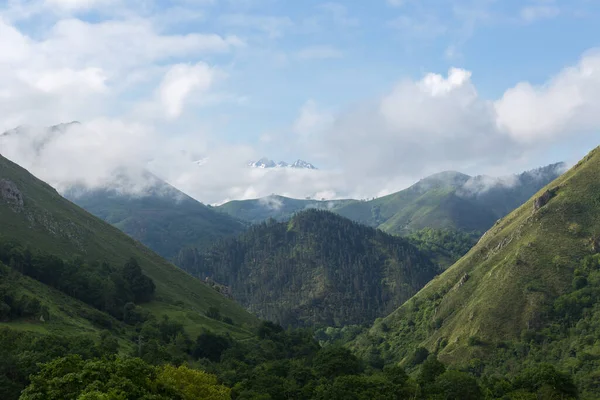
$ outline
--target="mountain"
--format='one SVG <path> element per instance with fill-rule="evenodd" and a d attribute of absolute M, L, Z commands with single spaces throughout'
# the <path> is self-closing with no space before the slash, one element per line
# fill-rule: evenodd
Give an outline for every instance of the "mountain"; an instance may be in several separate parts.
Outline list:
<path fill-rule="evenodd" d="M 102 189 L 90 190 L 75 187 L 65 192 L 64 196 L 87 211 L 113 225 L 167 259 L 176 256 L 180 249 L 187 246 L 205 248 L 219 239 L 240 233 L 245 229 L 245 224 L 234 218 L 208 207 L 183 193 L 146 171 L 145 181 L 151 184 L 139 194 L 131 194 L 114 189 Z"/>
<path fill-rule="evenodd" d="M 298 160 L 291 164 L 286 162 L 282 161 L 275 163 L 276 162 L 267 158 L 262 158 L 257 161 L 250 161 L 246 164 L 252 168 L 270 169 L 271 168 L 286 168 L 305 169 L 316 170 L 317 168 L 312 164 L 302 160 Z"/>
<path fill-rule="evenodd" d="M 284 219 L 297 212 L 307 208 L 324 208 L 357 222 L 395 234 L 406 235 L 426 228 L 458 230 L 468 232 L 483 232 L 490 228 L 496 221 L 520 205 L 542 187 L 556 178 L 566 169 L 562 162 L 508 177 L 498 178 L 483 176 L 472 177 L 458 172 L 448 171 L 436 174 L 423 179 L 405 190 L 369 201 L 350 200 L 317 202 L 313 200 L 298 200 L 275 196 L 256 200 L 237 201 L 223 204 L 218 209 L 240 219 L 255 222 L 269 218 Z"/>
<path fill-rule="evenodd" d="M 564 163 L 559 163 L 506 178 L 495 178 L 483 176 L 472 177 L 456 172 L 445 172 L 433 175 L 422 180 L 405 190 L 367 202 L 359 202 L 346 205 L 335 210 L 338 214 L 371 226 L 376 226 L 387 232 L 397 234 L 406 234 L 426 228 L 451 229 L 469 232 L 483 232 L 490 228 L 496 221 L 520 205 L 541 188 L 559 176 L 565 169 Z"/>
<path fill-rule="evenodd" d="M 572 372 L 583 392 L 593 393 L 584 398 L 598 398 L 600 391 L 598 384 L 600 315 L 600 148 L 596 148 L 569 171 L 540 190 L 523 205 L 497 222 L 463 258 L 429 283 L 411 299 L 356 340 L 353 345 L 359 353 L 368 354 L 380 352 L 384 359 L 402 361 L 408 366 L 419 362 L 414 353 L 435 352 L 441 360 L 453 365 L 490 373 L 511 374 L 535 363 L 546 362 Z"/>
<path fill-rule="evenodd" d="M 82 185 L 74 185 L 61 189 L 62 195 L 94 215 L 110 223 L 159 254 L 168 259 L 176 255 L 183 246 L 192 246 L 203 248 L 222 237 L 237 234 L 244 230 L 246 224 L 208 207 L 183 193 L 143 168 L 121 167 L 112 171 L 110 182 L 100 188 L 88 189 Z M 38 153 L 47 145 L 80 123 L 75 121 L 40 129 L 24 126 L 5 132 L 2 136 L 23 135 L 29 138 L 27 151 Z"/>
<path fill-rule="evenodd" d="M 329 212 L 320 210 L 309 210 L 296 215 L 288 222 L 268 222 L 254 226 L 237 238 L 227 239 L 204 252 L 184 249 L 177 260 L 178 266 L 199 277 L 212 279 L 231 288 L 233 297 L 262 318 L 278 321 L 284 325 L 307 326 L 321 325 L 334 326 L 365 323 L 385 315 L 401 304 L 430 280 L 438 271 L 436 266 L 405 239 L 388 235 L 378 230 L 363 226 Z"/>
<path fill-rule="evenodd" d="M 289 198 L 282 196 L 273 195 L 259 199 L 231 201 L 217 207 L 218 211 L 225 213 L 239 219 L 253 223 L 257 223 L 265 221 L 271 218 L 279 220 L 285 220 L 289 219 L 296 213 L 304 210 L 311 209 L 335 210 L 336 208 L 354 201 L 355 200 L 333 200 L 329 201 L 309 200 L 304 200 Z"/>
<path fill-rule="evenodd" d="M 35 310 L 46 308 L 51 316 L 43 321 L 26 318 L 0 324 L 11 328 L 37 332 L 52 332 L 67 336 L 78 333 L 98 332 L 114 320 L 115 327 L 122 323 L 112 319 L 148 313 L 159 318 L 165 315 L 178 322 L 191 334 L 198 333 L 204 328 L 243 337 L 249 335 L 247 328 L 254 326 L 259 321 L 240 306 L 163 259 L 116 228 L 93 216 L 59 195 L 54 189 L 0 155 L 0 257 L 2 283 L 11 282 L 1 289 L 10 291 L 3 298 L 17 305 L 14 301 L 24 294 L 36 300 Z M 206 316 L 210 308 L 219 310 L 222 316 L 231 320 L 231 325 Z M 118 307 L 122 299 L 135 299 L 137 306 Z M 10 306 L 0 304 L 2 311 L 10 310 Z"/>

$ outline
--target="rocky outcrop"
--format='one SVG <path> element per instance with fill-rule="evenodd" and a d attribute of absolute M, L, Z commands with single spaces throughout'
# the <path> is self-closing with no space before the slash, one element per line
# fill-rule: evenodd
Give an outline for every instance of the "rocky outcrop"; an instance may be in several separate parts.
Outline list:
<path fill-rule="evenodd" d="M 6 179 L 0 179 L 0 200 L 8 204 L 13 210 L 18 212 L 23 210 L 24 206 L 24 201 L 23 196 L 17 186 L 13 182 Z"/>
<path fill-rule="evenodd" d="M 470 275 L 467 273 L 465 273 L 457 283 L 454 288 L 456 290 L 463 286 L 470 278 Z"/>
<path fill-rule="evenodd" d="M 534 200 L 534 211 L 536 211 L 545 206 L 556 194 L 558 190 L 558 188 L 554 188 L 544 192 L 543 194 Z"/>

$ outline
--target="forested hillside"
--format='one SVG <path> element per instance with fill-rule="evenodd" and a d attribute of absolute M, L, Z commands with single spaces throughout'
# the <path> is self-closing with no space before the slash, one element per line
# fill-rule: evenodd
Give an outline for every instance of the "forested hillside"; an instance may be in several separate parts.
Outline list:
<path fill-rule="evenodd" d="M 202 326 L 210 326 L 220 331 L 244 335 L 242 325 L 250 327 L 258 321 L 235 302 L 225 298 L 211 288 L 161 258 L 117 229 L 98 219 L 61 197 L 55 190 L 15 164 L 0 156 L 0 260 L 10 267 L 13 273 L 26 275 L 96 309 L 118 317 L 124 312 L 123 307 L 130 302 L 141 303 L 145 310 L 158 316 L 165 314 L 171 315 L 191 330 L 198 332 Z M 88 325 L 70 324 L 69 317 L 82 314 L 70 308 L 75 304 L 69 301 L 69 305 L 56 310 L 67 317 L 63 320 L 53 318 L 46 324 L 23 324 L 22 328 L 38 331 L 52 330 L 75 331 L 89 331 Z M 222 323 L 217 323 L 203 314 L 211 307 L 218 308 L 223 315 L 235 321 L 237 327 Z M 52 289 L 46 299 L 39 298 L 42 307 L 62 302 L 53 297 L 60 295 Z M 28 292 L 38 297 L 35 290 L 22 288 L 19 284 L 9 285 L 15 296 Z M 151 287 L 153 295 L 151 299 L 142 294 Z M 14 282 L 29 283 L 28 279 L 15 278 Z M 118 272 L 127 267 L 129 272 Z"/>
<path fill-rule="evenodd" d="M 72 188 L 63 195 L 87 211 L 113 225 L 167 259 L 172 259 L 184 246 L 192 246 L 204 249 L 221 238 L 237 234 L 245 230 L 245 224 L 225 214 L 218 212 L 186 195 L 165 182 L 149 174 L 146 179 L 153 184 L 141 193 L 130 194 L 111 189 L 87 190 L 83 188 Z"/>
<path fill-rule="evenodd" d="M 255 226 L 237 238 L 223 241 L 203 253 L 190 249 L 182 252 L 176 262 L 185 270 L 203 279 L 207 277 L 230 287 L 234 298 L 263 318 L 294 326 L 339 325 L 369 322 L 390 312 L 414 294 L 438 272 L 436 265 L 405 239 L 388 235 L 378 230 L 366 227 L 326 211 L 310 210 L 296 215 L 288 222 L 269 221 Z"/>
<path fill-rule="evenodd" d="M 600 315 L 600 186 L 600 148 L 597 148 L 565 174 L 544 188 L 521 207 L 497 223 L 465 257 L 432 281 L 408 302 L 357 339 L 353 346 L 362 354 L 379 354 L 386 360 L 402 361 L 406 366 L 421 360 L 421 353 L 436 353 L 440 359 L 456 367 L 472 368 L 482 374 L 497 373 L 508 376 L 541 362 L 547 362 L 575 374 L 576 381 L 586 398 L 598 398 L 600 391 L 598 384 Z"/>

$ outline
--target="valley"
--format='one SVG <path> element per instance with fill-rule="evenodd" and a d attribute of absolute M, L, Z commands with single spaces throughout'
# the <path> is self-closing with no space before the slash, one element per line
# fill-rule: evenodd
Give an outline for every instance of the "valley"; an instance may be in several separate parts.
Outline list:
<path fill-rule="evenodd" d="M 1 0 L 0 6 L 0 400 L 599 400 L 600 392 L 600 2 L 588 0 L 421 0 L 335 1 L 227 0 Z"/>

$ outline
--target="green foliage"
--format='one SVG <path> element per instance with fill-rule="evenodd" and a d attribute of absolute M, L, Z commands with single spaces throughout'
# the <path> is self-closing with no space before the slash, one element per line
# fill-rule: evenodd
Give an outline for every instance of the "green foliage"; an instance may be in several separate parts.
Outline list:
<path fill-rule="evenodd" d="M 468 252 L 477 242 L 481 234 L 478 232 L 469 233 L 448 229 L 438 229 L 426 228 L 421 230 L 414 232 L 407 236 L 407 239 L 432 259 L 437 261 L 444 269 L 452 265 Z"/>
<path fill-rule="evenodd" d="M 197 359 L 204 358 L 217 363 L 220 359 L 223 352 L 231 346 L 230 340 L 226 337 L 220 336 L 211 332 L 205 332 L 198 336 L 193 352 L 193 356 Z"/>
<path fill-rule="evenodd" d="M 339 326 L 369 322 L 388 313 L 415 293 L 437 273 L 436 266 L 407 241 L 355 223 L 325 211 L 310 210 L 299 214 L 287 223 L 272 222 L 254 226 L 237 238 L 224 241 L 202 254 L 186 255 L 191 250 L 183 251 L 177 262 L 182 268 L 201 278 L 207 277 L 231 287 L 234 298 L 263 318 L 276 321 L 285 326 Z"/>
<path fill-rule="evenodd" d="M 131 323 L 138 323 L 137 319 L 132 322 L 127 310 L 135 306 L 131 301 L 141 303 L 151 301 L 154 295 L 155 287 L 154 282 L 143 273 L 136 259 L 132 258 L 127 262 L 121 270 L 114 269 L 106 263 L 102 264 L 100 268 L 93 268 L 79 258 L 67 262 L 50 254 L 32 251 L 5 239 L 0 236 L 0 261 L 10 266 L 17 271 L 56 289 L 93 307 Z M 10 290 L 4 289 L 3 302 L 11 309 L 3 308 L 5 313 L 10 317 L 31 316 L 39 315 L 41 311 L 41 304 L 38 299 L 22 295 L 18 301 L 10 294 Z M 92 315 L 88 317 L 101 326 L 111 323 L 102 320 L 102 315 Z"/>
<path fill-rule="evenodd" d="M 391 329 L 386 333 L 376 325 L 355 339 L 351 345 L 363 358 L 378 350 L 386 362 L 406 362 L 412 348 L 425 347 L 454 369 L 459 369 L 484 377 L 499 374 L 510 381 L 527 369 L 542 363 L 552 364 L 558 371 L 569 371 L 583 398 L 598 398 L 600 391 L 595 372 L 600 365 L 599 337 L 595 330 L 600 329 L 600 260 L 598 240 L 600 229 L 600 183 L 597 178 L 600 167 L 600 149 L 596 149 L 572 169 L 545 188 L 522 206 L 495 224 L 465 256 L 433 280 L 414 297 L 382 321 Z M 541 396 L 550 389 L 538 388 L 535 394 Z M 554 195 L 545 199 L 545 192 L 550 192 Z"/>
<path fill-rule="evenodd" d="M 515 379 L 513 385 L 516 390 L 523 389 L 533 393 L 544 393 L 547 398 L 555 398 L 572 399 L 577 398 L 577 389 L 571 376 L 558 371 L 551 365 L 542 363 L 526 370 Z"/>
<path fill-rule="evenodd" d="M 487 177 L 471 177 L 457 172 L 447 171 L 427 177 L 409 188 L 393 194 L 368 201 L 346 200 L 325 201 L 299 200 L 276 196 L 255 200 L 234 201 L 221 205 L 218 209 L 235 217 L 254 223 L 264 222 L 268 219 L 287 220 L 297 213 L 309 208 L 326 209 L 357 222 L 370 226 L 379 228 L 389 233 L 404 235 L 427 228 L 456 230 L 468 232 L 482 232 L 490 228 L 496 220 L 504 216 L 526 201 L 541 188 L 559 176 L 565 167 L 561 164 L 554 164 L 549 166 L 517 175 L 513 185 L 490 184 Z M 439 261 L 447 266 L 452 257 L 446 254 L 447 248 Z"/>
<path fill-rule="evenodd" d="M 167 259 L 171 259 L 184 247 L 206 248 L 221 238 L 237 234 L 245 230 L 245 224 L 197 201 L 152 175 L 151 180 L 155 184 L 143 195 L 127 195 L 114 190 L 99 190 L 71 189 L 64 195 L 70 200 L 92 214 L 113 225 Z"/>
<path fill-rule="evenodd" d="M 20 396 L 20 400 L 106 399 L 148 399 L 215 400 L 228 399 L 230 390 L 217 383 L 216 377 L 201 371 L 195 371 L 185 367 L 176 368 L 171 366 L 156 368 L 137 358 L 111 358 L 84 360 L 78 354 L 53 360 L 42 366 L 40 372 L 31 377 L 31 383 Z"/>
<path fill-rule="evenodd" d="M 222 385 L 218 384 L 217 377 L 202 371 L 195 370 L 182 366 L 177 368 L 167 365 L 158 370 L 158 375 L 156 380 L 158 385 L 163 387 L 172 392 L 178 394 L 178 398 L 182 400 L 225 400 L 230 399 L 230 389 Z"/>
<path fill-rule="evenodd" d="M 53 359 L 71 354 L 77 354 L 84 358 L 98 357 L 112 354 L 115 349 L 114 343 L 110 344 L 110 339 L 106 336 L 99 346 L 88 336 L 67 337 L 52 335 L 37 335 L 15 331 L 5 328 L 0 328 L 0 398 L 9 400 L 18 398 L 20 393 L 29 383 L 29 377 L 39 371 L 39 364 L 49 362 Z"/>
<path fill-rule="evenodd" d="M 435 379 L 433 391 L 436 394 L 441 398 L 448 400 L 479 400 L 484 398 L 481 390 L 475 378 L 472 376 L 464 372 L 450 370 L 443 373 Z"/>
<path fill-rule="evenodd" d="M 207 317 L 217 320 L 221 320 L 221 315 L 219 309 L 215 307 L 210 307 L 206 313 Z"/>
<path fill-rule="evenodd" d="M 315 369 L 319 375 L 328 378 L 333 378 L 345 375 L 356 375 L 360 373 L 362 369 L 362 366 L 359 359 L 346 348 L 334 346 L 323 348 L 315 357 L 314 364 Z"/>
<path fill-rule="evenodd" d="M 37 285 L 28 279 L 12 278 L 11 292 L 18 299 L 23 295 L 38 299 L 47 309 L 36 315 L 38 322 L 26 321 L 21 317 L 11 319 L 22 329 L 38 332 L 60 331 L 66 334 L 76 334 L 91 330 L 97 333 L 115 324 L 114 320 L 70 299 L 81 299 L 98 310 L 115 310 L 110 313 L 118 317 L 127 302 L 139 302 L 148 299 L 149 290 L 144 292 L 144 281 L 128 282 L 121 276 L 124 265 L 132 258 L 136 259 L 143 274 L 152 280 L 156 286 L 152 300 L 140 305 L 148 315 L 160 316 L 166 314 L 182 323 L 195 336 L 206 328 L 222 333 L 228 332 L 237 337 L 249 337 L 258 320 L 240 306 L 161 258 L 117 229 L 89 214 L 62 197 L 48 185 L 38 180 L 20 167 L 0 156 L 0 178 L 12 182 L 23 200 L 23 206 L 15 207 L 0 198 L 0 234 L 3 243 L 12 242 L 23 250 L 24 259 L 13 257 L 12 269 L 23 271 L 23 261 L 29 262 L 25 250 L 30 249 L 33 264 L 44 267 L 35 271 L 38 282 L 48 282 L 60 276 L 60 284 L 73 291 L 63 293 L 47 289 L 50 285 Z M 222 317 L 232 319 L 233 325 L 205 317 L 205 312 L 212 306 L 219 307 Z M 110 300 L 115 292 L 121 306 L 100 301 L 104 295 Z M 142 283 L 136 291 L 138 298 L 127 288 L 132 284 Z M 42 255 L 47 259 L 41 265 L 35 255 Z M 9 309 L 0 303 L 0 311 L 5 315 Z M 39 317 L 45 314 L 46 323 L 39 322 Z M 95 320 L 91 326 L 81 319 Z M 67 264 L 70 270 L 59 270 Z"/>

